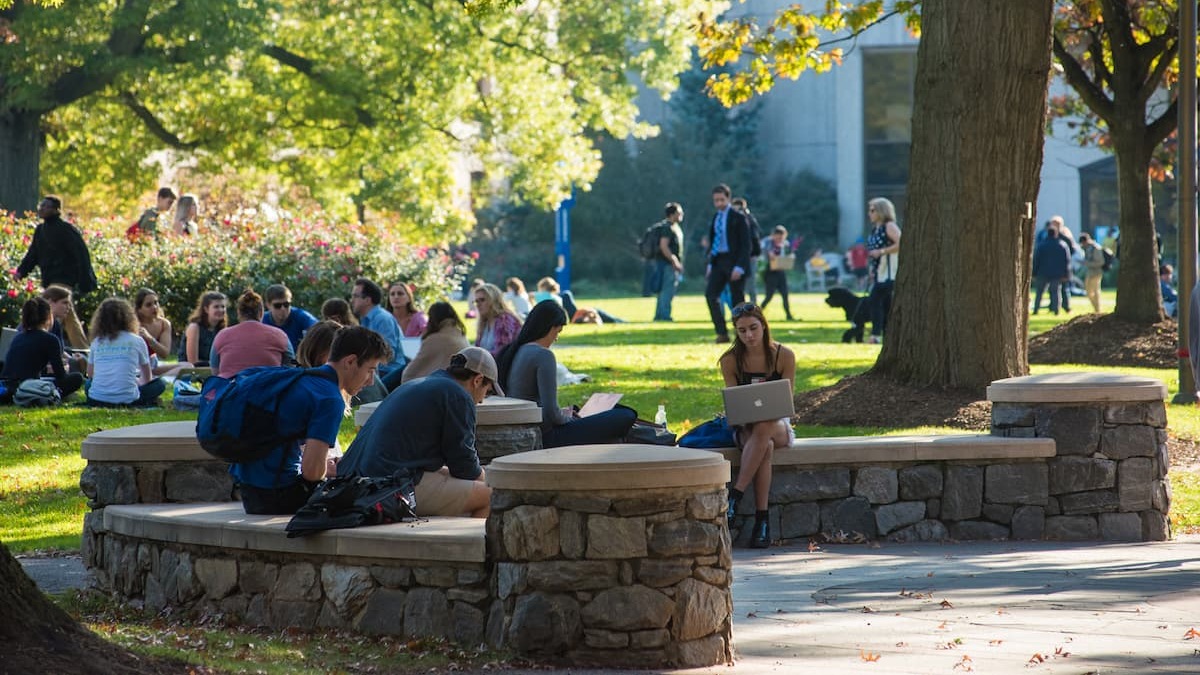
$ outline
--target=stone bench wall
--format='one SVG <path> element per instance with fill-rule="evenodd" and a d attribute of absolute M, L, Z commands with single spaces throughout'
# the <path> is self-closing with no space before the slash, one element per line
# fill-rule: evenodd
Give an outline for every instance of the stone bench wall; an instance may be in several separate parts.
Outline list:
<path fill-rule="evenodd" d="M 490 604 L 490 571 L 484 564 L 316 556 L 239 550 L 228 548 L 176 544 L 110 533 L 103 539 L 103 550 L 95 556 L 92 568 L 102 586 L 154 613 L 167 608 L 197 616 L 220 616 L 242 623 L 281 629 L 345 629 L 364 633 L 445 638 L 467 646 L 484 643 Z"/>

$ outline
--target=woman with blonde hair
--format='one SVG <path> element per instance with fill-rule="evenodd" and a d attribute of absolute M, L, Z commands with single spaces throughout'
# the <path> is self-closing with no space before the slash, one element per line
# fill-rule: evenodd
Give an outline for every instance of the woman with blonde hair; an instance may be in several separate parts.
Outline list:
<path fill-rule="evenodd" d="M 176 209 L 173 217 L 172 228 L 174 234 L 190 236 L 198 233 L 198 202 L 195 195 L 188 193 L 180 196 L 176 204 Z"/>
<path fill-rule="evenodd" d="M 515 312 L 522 320 L 527 316 L 531 309 L 530 297 L 523 282 L 520 278 L 514 276 L 507 279 L 505 283 L 507 290 L 503 297 L 509 301 Z"/>
<path fill-rule="evenodd" d="M 474 291 L 474 300 L 478 315 L 477 337 L 474 344 L 487 350 L 495 357 L 509 344 L 515 340 L 521 328 L 522 322 L 504 300 L 501 290 L 493 284 L 484 283 Z"/>
<path fill-rule="evenodd" d="M 165 389 L 163 379 L 153 377 L 148 349 L 145 342 L 136 332 L 139 326 L 134 309 L 127 300 L 109 297 L 100 304 L 93 316 L 90 332 L 92 339 L 87 374 L 91 382 L 87 395 L 87 404 L 102 407 L 154 406 Z"/>
<path fill-rule="evenodd" d="M 896 211 L 891 201 L 885 198 L 874 198 L 868 204 L 868 214 L 873 228 L 866 241 L 869 259 L 869 277 L 871 284 L 869 303 L 871 310 L 872 325 L 870 343 L 879 343 L 883 336 L 890 311 L 897 269 L 901 231 L 896 222 Z"/>

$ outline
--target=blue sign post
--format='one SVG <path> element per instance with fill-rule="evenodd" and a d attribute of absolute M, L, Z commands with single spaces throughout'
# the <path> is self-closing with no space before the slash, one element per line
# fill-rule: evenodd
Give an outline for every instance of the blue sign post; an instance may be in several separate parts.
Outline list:
<path fill-rule="evenodd" d="M 571 196 L 563 200 L 555 211 L 555 250 L 556 256 L 555 277 L 560 286 L 562 291 L 569 291 L 571 278 L 570 239 L 570 210 L 575 205 L 574 188 L 572 188 Z"/>

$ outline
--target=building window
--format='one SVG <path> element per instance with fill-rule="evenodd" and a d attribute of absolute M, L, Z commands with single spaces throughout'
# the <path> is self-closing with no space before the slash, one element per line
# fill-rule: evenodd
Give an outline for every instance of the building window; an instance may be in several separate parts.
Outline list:
<path fill-rule="evenodd" d="M 887 197 L 895 204 L 898 216 L 903 216 L 906 201 L 911 141 L 911 124 L 916 66 L 916 47 L 902 50 L 891 49 L 865 51 L 863 58 L 864 147 L 864 201 L 877 197 Z"/>

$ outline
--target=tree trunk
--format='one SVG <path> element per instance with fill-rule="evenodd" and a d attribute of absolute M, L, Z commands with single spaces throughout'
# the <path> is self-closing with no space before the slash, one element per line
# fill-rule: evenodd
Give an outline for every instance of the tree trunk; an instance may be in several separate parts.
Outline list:
<path fill-rule="evenodd" d="M 926 0 L 922 6 L 922 35 L 918 53 L 907 213 L 901 224 L 903 231 L 894 301 L 882 351 L 874 370 L 905 383 L 946 387 L 982 388 L 994 380 L 1028 373 L 1026 338 L 1033 222 L 1026 212 L 1037 202 L 1051 49 L 1051 0 Z"/>
<path fill-rule="evenodd" d="M 21 211 L 34 209 L 38 201 L 40 156 L 42 147 L 42 138 L 40 128 L 41 115 L 35 112 L 11 110 L 0 112 L 0 210 Z"/>
<path fill-rule="evenodd" d="M 1144 123 L 1139 119 L 1133 119 L 1138 126 L 1123 135 L 1115 129 L 1112 133 L 1116 148 L 1120 228 L 1117 294 L 1114 315 L 1126 321 L 1144 324 L 1155 323 L 1163 319 L 1161 292 L 1158 280 L 1158 253 L 1153 215 L 1149 170 L 1151 151 L 1141 139 L 1144 134 Z"/>

